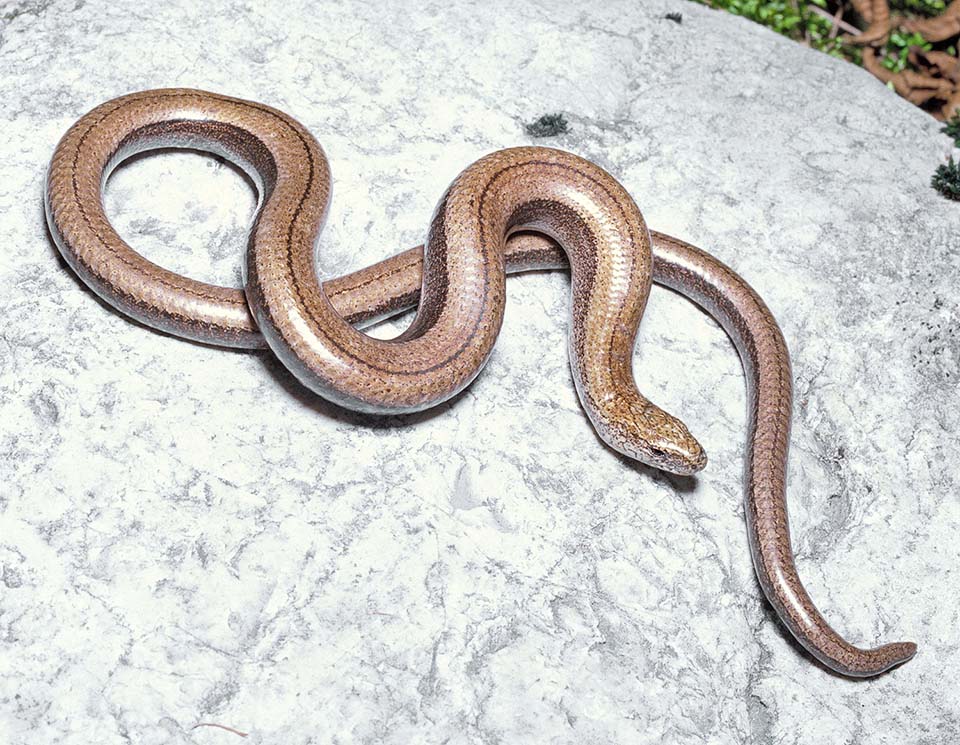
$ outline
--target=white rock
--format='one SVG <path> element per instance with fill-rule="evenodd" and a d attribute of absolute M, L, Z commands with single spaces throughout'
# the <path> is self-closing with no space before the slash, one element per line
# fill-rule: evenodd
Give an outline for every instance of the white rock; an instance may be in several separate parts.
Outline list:
<path fill-rule="evenodd" d="M 155 3 L 29 2 L 4 4 L 0 29 L 0 502 L 0 727 L 9 743 L 229 743 L 235 735 L 197 722 L 229 725 L 264 743 L 942 743 L 958 739 L 958 447 L 960 208 L 930 189 L 931 174 L 950 149 L 937 124 L 858 69 L 731 16 L 675 0 L 588 3 L 524 2 Z M 792 351 L 798 393 L 790 474 L 790 507 L 801 573 L 828 618 L 854 642 L 916 640 L 920 651 L 910 664 L 871 682 L 853 682 L 830 675 L 798 650 L 759 595 L 748 553 L 740 501 L 746 400 L 739 362 L 719 327 L 680 298 L 655 290 L 636 353 L 638 381 L 651 397 L 689 422 L 712 456 L 696 481 L 670 478 L 631 464 L 600 445 L 580 409 L 565 364 L 567 280 L 560 274 L 511 279 L 506 329 L 488 368 L 465 396 L 429 415 L 373 422 L 318 402 L 267 356 L 201 347 L 153 333 L 108 310 L 63 266 L 45 232 L 40 197 L 44 170 L 58 138 L 84 111 L 123 92 L 165 86 L 193 86 L 262 101 L 291 113 L 316 133 L 332 160 L 335 197 L 318 264 L 326 277 L 356 268 L 421 241 L 434 203 L 454 174 L 486 152 L 531 141 L 522 126 L 546 113 L 566 112 L 570 133 L 545 142 L 593 159 L 624 181 L 653 227 L 693 240 L 735 267 L 759 290 L 780 320 Z M 107 207 L 123 236 L 165 267 L 235 285 L 255 196 L 237 172 L 206 156 L 179 153 L 143 158 L 119 171 L 108 186 Z"/>

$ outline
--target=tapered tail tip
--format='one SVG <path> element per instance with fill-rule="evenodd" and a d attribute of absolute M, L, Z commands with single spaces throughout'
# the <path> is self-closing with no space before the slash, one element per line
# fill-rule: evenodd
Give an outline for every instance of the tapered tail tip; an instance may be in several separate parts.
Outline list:
<path fill-rule="evenodd" d="M 907 662 L 914 657 L 917 651 L 917 645 L 913 642 L 897 642 L 881 646 L 875 650 L 875 658 L 881 662 L 873 669 L 865 670 L 862 676 L 867 677 L 881 674 Z"/>
<path fill-rule="evenodd" d="M 893 665 L 901 664 L 908 661 L 914 657 L 917 651 L 917 645 L 913 642 L 901 642 L 891 645 L 895 649 L 893 650 L 896 654 L 896 660 Z"/>
<path fill-rule="evenodd" d="M 828 667 L 838 674 L 854 678 L 871 678 L 882 674 L 909 661 L 917 653 L 917 645 L 912 642 L 895 642 L 871 649 L 862 649 L 848 646 L 848 654 L 838 658 L 833 658 L 824 656 L 811 649 L 815 656 Z"/>

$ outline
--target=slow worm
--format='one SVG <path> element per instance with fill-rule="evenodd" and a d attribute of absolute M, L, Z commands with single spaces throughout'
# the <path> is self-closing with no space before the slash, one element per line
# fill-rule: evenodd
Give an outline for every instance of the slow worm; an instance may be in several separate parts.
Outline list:
<path fill-rule="evenodd" d="M 269 347 L 308 388 L 344 407 L 367 412 L 410 412 L 432 406 L 455 395 L 473 380 L 488 359 L 503 319 L 506 272 L 569 266 L 572 274 L 571 368 L 580 398 L 600 437 L 616 450 L 655 467 L 677 473 L 695 473 L 707 458 L 684 424 L 643 397 L 634 386 L 631 352 L 653 280 L 697 302 L 721 324 L 738 349 L 746 375 L 749 398 L 745 511 L 752 556 L 761 587 L 785 626 L 812 655 L 837 673 L 857 677 L 876 675 L 913 657 L 916 646 L 907 641 L 864 650 L 850 644 L 828 625 L 799 581 L 791 547 L 784 488 L 792 402 L 790 361 L 783 335 L 763 301 L 735 272 L 703 251 L 669 236 L 649 231 L 638 208 L 622 186 L 601 168 L 572 154 L 547 148 L 522 147 L 495 152 L 462 171 L 445 193 L 433 215 L 425 245 L 321 285 L 316 276 L 314 251 L 330 199 L 331 178 L 325 154 L 309 132 L 287 114 L 260 104 L 194 90 L 170 89 L 130 94 L 101 105 L 79 120 L 61 139 L 50 164 L 45 195 L 48 223 L 60 252 L 79 276 L 111 305 L 148 325 L 189 339 L 237 347 Z M 134 153 L 171 146 L 201 149 L 219 154 L 242 167 L 257 184 L 260 201 L 248 243 L 244 291 L 210 285 L 169 272 L 139 256 L 112 228 L 102 206 L 103 185 L 116 165 Z M 394 340 L 379 340 L 359 331 L 360 326 L 418 305 L 411 327 Z"/>

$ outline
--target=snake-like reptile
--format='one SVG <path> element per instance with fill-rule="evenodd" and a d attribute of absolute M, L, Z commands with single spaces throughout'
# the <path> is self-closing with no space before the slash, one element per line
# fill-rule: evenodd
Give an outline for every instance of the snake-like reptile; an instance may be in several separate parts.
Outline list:
<path fill-rule="evenodd" d="M 854 647 L 829 626 L 804 589 L 795 567 L 788 525 L 785 484 L 792 401 L 791 369 L 786 344 L 776 321 L 757 293 L 730 268 L 694 246 L 648 229 L 637 206 L 623 187 L 600 167 L 569 153 L 543 147 L 522 147 L 494 152 L 468 167 L 451 184 L 434 212 L 425 244 L 352 274 L 322 283 L 316 277 L 314 250 L 330 200 L 331 180 L 325 153 L 309 132 L 289 115 L 261 104 L 195 90 L 171 89 L 134 93 L 103 104 L 80 119 L 59 142 L 49 168 L 45 197 L 49 226 L 62 256 L 84 281 L 115 308 L 151 326 L 192 340 L 237 347 L 270 347 L 303 384 L 336 404 L 362 412 L 414 412 L 451 398 L 473 380 L 488 359 L 503 320 L 506 272 L 569 266 L 572 274 L 571 366 L 580 399 L 600 437 L 614 449 L 654 467 L 681 474 L 695 473 L 707 463 L 704 451 L 682 423 L 644 398 L 635 387 L 632 369 L 633 344 L 653 280 L 697 302 L 720 323 L 735 344 L 745 369 L 749 398 L 745 512 L 752 557 L 760 585 L 785 626 L 812 655 L 837 673 L 857 677 L 874 676 L 913 657 L 916 647 L 908 641 L 867 649 Z M 241 166 L 257 184 L 260 201 L 249 239 L 243 290 L 214 286 L 170 272 L 141 257 L 120 238 L 105 215 L 101 190 L 112 169 L 131 154 L 167 146 L 209 150 Z M 419 305 L 411 326 L 395 340 L 378 340 L 358 330 L 362 325 Z"/>

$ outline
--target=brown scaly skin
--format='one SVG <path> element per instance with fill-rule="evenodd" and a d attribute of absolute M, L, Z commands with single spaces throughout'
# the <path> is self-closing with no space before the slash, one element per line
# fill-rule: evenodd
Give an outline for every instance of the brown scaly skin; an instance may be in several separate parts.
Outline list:
<path fill-rule="evenodd" d="M 654 233 L 655 259 L 655 281 L 675 289 L 703 307 L 724 328 L 738 350 L 746 375 L 748 391 L 748 443 L 745 470 L 746 482 L 745 513 L 752 556 L 760 584 L 784 625 L 815 658 L 836 672 L 853 677 L 872 677 L 910 659 L 916 652 L 914 642 L 900 642 L 865 650 L 847 643 L 822 617 L 800 581 L 792 553 L 787 511 L 785 486 L 792 403 L 791 367 L 785 340 L 772 314 L 754 290 L 732 270 L 703 251 L 671 237 Z"/>
<path fill-rule="evenodd" d="M 584 407 L 603 441 L 628 456 L 674 473 L 689 474 L 704 468 L 706 455 L 684 425 L 639 394 L 632 378 L 632 348 L 650 289 L 652 260 L 648 230 L 640 212 L 623 188 L 599 167 L 571 154 L 545 148 L 519 148 L 491 154 L 464 171 L 447 191 L 435 213 L 427 243 L 420 311 L 410 328 L 398 339 L 383 341 L 360 332 L 338 314 L 324 294 L 313 269 L 314 247 L 327 210 L 331 184 L 325 155 L 310 133 L 291 117 L 263 105 L 199 91 L 175 89 L 132 94 L 103 104 L 71 127 L 58 146 L 48 174 L 47 207 L 54 236 L 66 260 L 103 298 L 145 323 L 197 340 L 241 346 L 253 343 L 246 304 L 271 349 L 302 383 L 330 401 L 354 410 L 373 413 L 412 413 L 448 400 L 466 387 L 486 363 L 501 327 L 505 303 L 504 241 L 512 231 L 534 227 L 561 240 L 574 272 L 570 355 L 573 375 Z M 145 261 L 120 239 L 103 213 L 100 190 L 106 175 L 125 155 L 169 145 L 206 148 L 241 164 L 258 185 L 263 200 L 252 231 L 246 266 L 246 302 L 234 292 L 181 277 Z"/>
<path fill-rule="evenodd" d="M 672 288 L 700 305 L 723 326 L 738 350 L 745 370 L 749 394 L 748 442 L 746 467 L 746 515 L 751 552 L 761 586 L 786 627 L 814 657 L 836 672 L 853 677 L 871 677 L 910 659 L 917 649 L 912 642 L 900 642 L 865 651 L 849 644 L 828 625 L 806 592 L 798 576 L 791 547 L 786 502 L 785 483 L 792 401 L 792 389 L 788 349 L 775 319 L 755 291 L 735 272 L 699 248 L 653 230 L 654 282 Z M 336 308 L 360 322 L 386 317 L 378 313 L 367 315 L 364 308 L 371 305 L 370 287 L 385 286 L 387 293 L 376 292 L 375 297 L 391 307 L 391 315 L 417 306 L 421 278 L 422 246 L 323 284 Z M 532 233 L 517 233 L 506 244 L 506 263 L 508 272 L 566 267 L 563 250 L 548 238 Z"/>
<path fill-rule="evenodd" d="M 268 107 L 204 92 L 175 89 L 137 93 L 106 103 L 81 119 L 60 141 L 49 168 L 46 195 L 47 220 L 60 251 L 80 277 L 118 309 L 154 327 L 192 339 L 238 347 L 260 347 L 265 340 L 307 385 L 335 401 L 362 410 L 411 411 L 450 397 L 470 382 L 486 360 L 502 320 L 505 271 L 571 266 L 573 278 L 571 361 L 580 397 L 600 434 L 613 447 L 652 465 L 679 472 L 693 472 L 705 464 L 703 453 L 682 424 L 648 402 L 634 388 L 631 361 L 635 335 L 652 278 L 697 302 L 721 323 L 739 351 L 747 377 L 750 404 L 746 472 L 746 515 L 752 555 L 761 586 L 786 627 L 820 662 L 853 678 L 876 675 L 913 657 L 915 645 L 906 641 L 868 650 L 851 646 L 827 624 L 802 586 L 794 564 L 787 519 L 785 480 L 792 398 L 789 356 L 781 332 L 765 304 L 737 274 L 708 254 L 669 236 L 653 232 L 653 254 L 643 218 L 623 188 L 599 167 L 570 154 L 544 148 L 518 148 L 491 154 L 464 171 L 448 190 L 434 214 L 426 248 L 416 248 L 349 275 L 320 284 L 314 276 L 313 249 L 329 199 L 329 176 L 322 150 L 296 120 Z M 236 161 L 256 179 L 262 198 L 248 252 L 246 293 L 191 280 L 148 263 L 121 240 L 103 214 L 100 188 L 110 170 L 129 154 L 168 145 L 206 149 Z M 396 314 L 420 303 L 413 325 L 395 341 L 375 341 L 351 327 Z M 518 231 L 533 229 L 551 237 Z"/>

